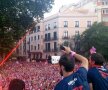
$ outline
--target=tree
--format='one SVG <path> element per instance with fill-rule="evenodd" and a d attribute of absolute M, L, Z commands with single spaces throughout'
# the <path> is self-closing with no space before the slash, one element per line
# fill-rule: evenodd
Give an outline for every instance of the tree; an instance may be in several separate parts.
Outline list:
<path fill-rule="evenodd" d="M 80 45 L 81 49 L 81 50 L 87 57 L 89 54 L 89 49 L 93 46 L 98 50 L 96 51 L 104 55 L 104 56 L 108 61 L 108 26 L 104 26 L 104 24 L 102 23 L 94 23 L 91 27 L 84 32 L 83 33 L 81 36 L 81 42 L 80 40 L 81 46 Z"/>
<path fill-rule="evenodd" d="M 1 55 L 6 52 L 7 52 L 13 47 L 14 43 L 14 42 L 18 41 L 25 32 L 27 27 L 29 27 L 34 20 L 35 19 L 37 21 L 41 20 L 43 17 L 45 12 L 49 12 L 49 11 L 52 7 L 53 3 L 54 5 L 54 0 L 0 0 L 0 53 Z"/>

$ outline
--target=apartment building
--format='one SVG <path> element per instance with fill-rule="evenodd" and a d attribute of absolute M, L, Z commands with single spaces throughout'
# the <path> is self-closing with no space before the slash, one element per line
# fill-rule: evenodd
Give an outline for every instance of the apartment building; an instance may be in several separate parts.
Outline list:
<path fill-rule="evenodd" d="M 65 44 L 67 41 L 69 46 L 70 44 L 73 48 L 75 46 L 74 41 L 72 38 L 77 34 L 80 34 L 88 28 L 95 22 L 97 21 L 98 22 L 104 21 L 107 25 L 108 21 L 108 1 L 106 0 L 80 0 L 82 1 L 77 4 L 72 4 L 68 6 L 65 6 L 61 7 L 58 13 L 47 18 L 46 18 L 36 25 L 35 29 L 28 35 L 26 37 L 25 44 L 22 45 L 25 45 L 26 49 L 27 50 L 25 50 L 24 46 L 21 51 L 22 56 L 24 55 L 31 58 L 31 59 L 35 59 L 46 58 L 49 56 L 47 55 L 60 55 L 59 48 L 61 44 Z"/>
<path fill-rule="evenodd" d="M 96 21 L 101 22 L 105 22 L 108 26 L 108 0 L 80 0 L 82 1 L 78 3 L 75 8 L 77 9 L 81 9 L 79 10 L 84 9 L 89 10 L 89 11 L 97 14 L 98 18 L 98 20 Z"/>

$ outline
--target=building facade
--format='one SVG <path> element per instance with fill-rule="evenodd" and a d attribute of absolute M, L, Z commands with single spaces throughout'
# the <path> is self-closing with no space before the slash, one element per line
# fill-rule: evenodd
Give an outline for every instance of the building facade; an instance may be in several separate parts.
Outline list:
<path fill-rule="evenodd" d="M 58 13 L 54 15 L 47 18 L 46 18 L 36 25 L 35 29 L 30 33 L 26 37 L 25 43 L 21 52 L 25 52 L 23 53 L 19 53 L 21 54 L 31 58 L 31 59 L 35 59 L 46 58 L 50 55 L 60 55 L 59 48 L 61 44 L 65 44 L 67 41 L 67 44 L 72 46 L 73 47 L 75 46 L 74 42 L 72 38 L 77 34 L 80 34 L 88 28 L 95 22 L 105 22 L 107 26 L 108 20 L 108 0 L 83 0 L 77 4 L 73 4 L 68 6 L 65 6 L 61 7 Z M 26 46 L 26 51 L 25 49 Z"/>

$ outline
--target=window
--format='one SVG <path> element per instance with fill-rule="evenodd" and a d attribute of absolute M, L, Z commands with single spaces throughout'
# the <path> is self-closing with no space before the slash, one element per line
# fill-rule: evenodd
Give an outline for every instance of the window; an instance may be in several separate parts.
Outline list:
<path fill-rule="evenodd" d="M 104 5 L 104 2 L 102 2 L 102 5 Z"/>
<path fill-rule="evenodd" d="M 50 30 L 50 24 L 48 24 L 48 30 Z"/>
<path fill-rule="evenodd" d="M 47 40 L 48 40 L 52 39 L 50 37 L 50 33 L 48 33 L 48 37 Z"/>
<path fill-rule="evenodd" d="M 47 25 L 45 25 L 45 31 L 47 31 Z"/>
<path fill-rule="evenodd" d="M 105 10 L 102 10 L 102 14 L 105 14 Z"/>
<path fill-rule="evenodd" d="M 64 33 L 62 37 L 64 39 L 69 39 L 68 35 L 68 31 L 64 31 Z"/>
<path fill-rule="evenodd" d="M 53 32 L 54 41 L 55 40 L 57 39 L 57 32 Z"/>
<path fill-rule="evenodd" d="M 34 36 L 34 40 L 36 40 L 36 36 Z"/>
<path fill-rule="evenodd" d="M 38 51 L 40 49 L 40 45 L 38 43 Z"/>
<path fill-rule="evenodd" d="M 75 21 L 75 27 L 79 27 L 79 21 Z"/>
<path fill-rule="evenodd" d="M 48 51 L 50 51 L 50 43 L 48 43 Z"/>
<path fill-rule="evenodd" d="M 36 32 L 36 28 L 35 26 L 34 33 Z"/>
<path fill-rule="evenodd" d="M 108 9 L 103 9 L 102 12 L 102 14 L 108 14 Z"/>
<path fill-rule="evenodd" d="M 31 37 L 31 41 L 33 41 L 33 37 Z"/>
<path fill-rule="evenodd" d="M 45 34 L 45 40 L 47 40 L 47 34 Z"/>
<path fill-rule="evenodd" d="M 64 27 L 68 27 L 68 21 L 64 21 Z"/>
<path fill-rule="evenodd" d="M 87 27 L 91 27 L 91 21 L 87 21 Z"/>
<path fill-rule="evenodd" d="M 31 50 L 33 50 L 33 45 L 31 45 Z"/>
<path fill-rule="evenodd" d="M 29 38 L 29 43 L 30 41 L 30 36 Z"/>
<path fill-rule="evenodd" d="M 108 14 L 108 9 L 106 9 L 106 14 Z"/>
<path fill-rule="evenodd" d="M 64 37 L 68 37 L 68 31 L 65 31 L 64 33 Z"/>
<path fill-rule="evenodd" d="M 47 45 L 47 43 L 45 43 L 45 51 L 47 51 L 48 50 Z"/>
<path fill-rule="evenodd" d="M 37 32 L 41 31 L 40 30 L 40 26 L 37 26 Z"/>
<path fill-rule="evenodd" d="M 35 51 L 36 50 L 36 46 L 34 46 Z"/>
<path fill-rule="evenodd" d="M 54 42 L 54 51 L 58 50 L 57 49 L 57 42 Z"/>
<path fill-rule="evenodd" d="M 106 5 L 108 5 L 108 1 L 106 1 Z"/>
<path fill-rule="evenodd" d="M 38 41 L 40 37 L 38 34 Z"/>
<path fill-rule="evenodd" d="M 57 28 L 57 24 L 58 23 L 54 22 L 54 28 Z"/>

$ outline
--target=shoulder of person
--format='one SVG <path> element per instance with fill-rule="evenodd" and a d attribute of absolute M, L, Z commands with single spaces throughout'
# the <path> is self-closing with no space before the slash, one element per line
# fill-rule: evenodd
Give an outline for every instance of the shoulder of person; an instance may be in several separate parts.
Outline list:
<path fill-rule="evenodd" d="M 88 73 L 87 69 L 83 67 L 81 67 L 74 73 L 78 74 L 77 73 L 82 76 L 87 77 L 87 73 Z"/>
<path fill-rule="evenodd" d="M 84 67 L 79 67 L 78 71 L 82 72 L 86 72 L 87 74 L 88 70 Z"/>
<path fill-rule="evenodd" d="M 67 84 L 65 81 L 66 80 L 62 80 L 56 85 L 54 90 L 65 90 L 65 88 Z"/>

